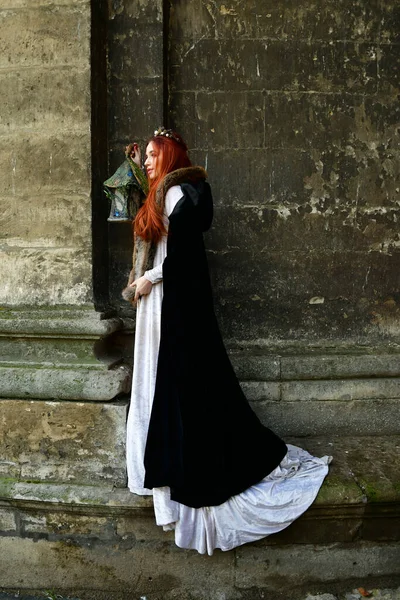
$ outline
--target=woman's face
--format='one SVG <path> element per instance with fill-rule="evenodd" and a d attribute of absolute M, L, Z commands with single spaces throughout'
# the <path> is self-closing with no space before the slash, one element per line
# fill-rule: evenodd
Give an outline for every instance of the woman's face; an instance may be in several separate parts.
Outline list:
<path fill-rule="evenodd" d="M 156 178 L 158 175 L 159 166 L 160 162 L 160 154 L 153 143 L 151 142 L 147 145 L 146 151 L 145 166 L 148 178 L 151 180 Z"/>

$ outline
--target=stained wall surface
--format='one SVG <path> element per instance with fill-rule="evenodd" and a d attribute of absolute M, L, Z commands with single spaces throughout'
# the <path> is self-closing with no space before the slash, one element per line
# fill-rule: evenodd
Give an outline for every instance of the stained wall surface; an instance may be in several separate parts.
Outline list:
<path fill-rule="evenodd" d="M 161 121 L 180 130 L 188 140 L 193 160 L 207 167 L 216 203 L 214 226 L 207 239 L 217 312 L 226 341 L 266 344 L 285 341 L 370 343 L 395 340 L 399 332 L 399 204 L 398 9 L 395 3 L 379 1 L 334 3 L 261 1 L 220 3 L 173 0 L 168 14 L 161 2 L 109 1 L 109 173 L 121 162 L 123 144 L 135 137 L 143 141 Z M 2 35 L 0 64 L 1 134 L 0 300 L 3 305 L 77 305 L 89 302 L 92 296 L 91 247 L 90 11 L 88 0 L 2 0 L 0 8 Z M 109 227 L 110 294 L 117 309 L 126 312 L 119 295 L 130 264 L 130 227 Z"/>
<path fill-rule="evenodd" d="M 91 167 L 90 92 L 90 2 L 86 0 L 1 0 L 0 5 L 0 99 L 1 109 L 0 132 L 0 166 L 1 177 L 0 198 L 0 301 L 3 305 L 80 305 L 90 301 L 92 293 L 91 248 Z"/>
<path fill-rule="evenodd" d="M 399 7 L 393 2 L 344 0 L 340 2 L 235 0 L 226 3 L 191 0 L 172 0 L 169 27 L 169 91 L 170 123 L 186 136 L 195 161 L 207 167 L 216 205 L 214 227 L 207 240 L 218 315 L 226 340 L 260 343 L 299 342 L 333 344 L 372 343 L 397 339 L 400 330 L 399 295 L 400 207 L 398 70 L 399 62 Z"/>

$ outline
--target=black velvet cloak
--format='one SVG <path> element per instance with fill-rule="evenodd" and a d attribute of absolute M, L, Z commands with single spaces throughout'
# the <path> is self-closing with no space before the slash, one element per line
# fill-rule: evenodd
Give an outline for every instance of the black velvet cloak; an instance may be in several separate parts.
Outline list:
<path fill-rule="evenodd" d="M 144 486 L 148 488 L 170 486 L 172 499 L 194 508 L 220 504 L 258 482 L 278 466 L 287 451 L 285 443 L 261 423 L 250 407 L 242 391 L 225 350 L 214 312 L 208 268 L 202 233 L 211 227 L 213 211 L 211 190 L 207 182 L 202 178 L 195 182 L 181 183 L 183 197 L 179 200 L 170 216 L 166 258 L 163 264 L 163 297 L 161 321 L 161 335 L 155 393 L 144 459 L 146 473 Z"/>

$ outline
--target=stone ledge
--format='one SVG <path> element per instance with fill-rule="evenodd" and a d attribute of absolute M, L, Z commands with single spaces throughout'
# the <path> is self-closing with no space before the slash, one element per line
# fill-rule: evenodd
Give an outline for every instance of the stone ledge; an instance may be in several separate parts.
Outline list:
<path fill-rule="evenodd" d="M 131 378 L 131 368 L 122 364 L 123 350 L 114 343 L 114 335 L 124 326 L 120 318 L 107 318 L 108 314 L 96 312 L 90 305 L 82 305 L 74 308 L 61 306 L 29 310 L 25 307 L 19 309 L 11 308 L 0 310 L 0 397 L 9 398 L 51 399 L 101 401 L 110 400 L 123 393 L 129 393 Z"/>
<path fill-rule="evenodd" d="M 118 488 L 112 485 L 76 485 L 64 483 L 26 482 L 10 479 L 0 479 L 0 506 L 11 506 L 20 508 L 35 507 L 45 510 L 54 509 L 55 506 L 65 511 L 97 513 L 123 512 L 140 512 L 144 510 L 153 513 L 153 504 L 151 496 L 140 496 L 131 493 L 125 488 Z"/>
<path fill-rule="evenodd" d="M 370 399 L 353 400 L 347 402 L 336 400 L 308 400 L 305 395 L 303 399 L 293 402 L 259 401 L 251 402 L 252 407 L 262 422 L 286 439 L 289 436 L 322 436 L 326 439 L 330 437 L 332 432 L 339 432 L 343 436 L 362 436 L 367 432 L 372 436 L 398 435 L 400 418 L 400 400 L 387 398 L 378 400 Z"/>
<path fill-rule="evenodd" d="M 279 544 L 348 542 L 361 540 L 384 541 L 400 541 L 400 435 L 381 437 L 342 438 L 333 436 L 328 439 L 313 438 L 293 439 L 287 441 L 305 448 L 317 456 L 332 454 L 333 458 L 329 473 L 316 500 L 309 510 L 286 530 L 260 541 L 256 545 L 274 545 Z M 2 479 L 0 483 L 0 504 L 4 511 L 25 510 L 36 511 L 44 515 L 48 512 L 73 513 L 77 515 L 108 515 L 117 521 L 116 530 L 125 535 L 139 527 L 141 517 L 152 517 L 152 497 L 132 495 L 126 488 L 117 488 L 110 485 L 73 485 L 62 483 L 33 483 Z M 156 526 L 153 531 L 154 539 L 159 539 Z M 42 533 L 46 533 L 46 525 L 44 521 Z M 10 516 L 6 522 L 13 522 Z"/>
<path fill-rule="evenodd" d="M 102 370 L 88 369 L 86 365 L 82 369 L 78 366 L 72 369 L 68 368 L 47 368 L 43 367 L 35 368 L 23 366 L 17 367 L 0 367 L 0 397 L 7 398 L 55 399 L 60 400 L 100 401 L 111 400 L 120 394 L 129 392 L 131 371 L 125 364 L 110 369 L 106 367 Z"/>
<path fill-rule="evenodd" d="M 289 440 L 319 455 L 334 454 L 331 470 L 316 501 L 304 515 L 282 532 L 228 552 L 215 551 L 212 557 L 198 555 L 195 551 L 185 551 L 175 547 L 173 532 L 165 532 L 155 524 L 151 498 L 133 495 L 126 490 L 109 485 L 87 486 L 0 481 L 0 579 L 7 588 L 75 590 L 91 591 L 93 598 L 123 598 L 148 595 L 167 600 L 218 600 L 222 598 L 252 598 L 262 592 L 265 597 L 281 597 L 283 589 L 292 592 L 296 586 L 321 585 L 351 577 L 368 587 L 377 576 L 387 579 L 400 576 L 400 435 L 384 438 L 338 438 Z"/>
<path fill-rule="evenodd" d="M 387 347 L 368 347 L 362 348 L 355 346 L 350 348 L 337 346 L 329 349 L 325 347 L 310 348 L 305 342 L 304 346 L 261 349 L 257 351 L 248 347 L 240 351 L 231 349 L 229 355 L 238 377 L 244 381 L 254 381 L 265 382 L 269 381 L 312 380 L 330 380 L 374 378 L 388 378 L 400 376 L 400 353 L 398 348 L 392 348 L 390 352 Z"/>
<path fill-rule="evenodd" d="M 254 402 L 259 401 L 272 400 L 285 402 L 312 401 L 333 401 L 348 402 L 356 400 L 372 400 L 400 398 L 400 377 L 382 378 L 332 379 L 306 380 L 280 381 L 242 381 L 242 387 L 248 399 Z"/>
<path fill-rule="evenodd" d="M 45 337 L 56 337 L 96 339 L 107 336 L 122 328 L 123 324 L 122 320 L 118 318 L 107 318 L 105 314 L 94 311 L 92 306 L 75 308 L 59 306 L 50 308 L 45 307 L 34 310 L 9 308 L 0 310 L 0 336 L 27 337 L 31 335 L 38 338 Z"/>

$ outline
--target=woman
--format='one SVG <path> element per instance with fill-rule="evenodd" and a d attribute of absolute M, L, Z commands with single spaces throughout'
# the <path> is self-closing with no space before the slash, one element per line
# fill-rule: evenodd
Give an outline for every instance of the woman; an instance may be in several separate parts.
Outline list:
<path fill-rule="evenodd" d="M 302 513 L 313 501 L 328 470 L 328 458 L 316 459 L 304 451 L 286 444 L 258 420 L 244 396 L 226 353 L 214 314 L 203 235 L 212 222 L 212 198 L 205 171 L 199 167 L 192 168 L 183 139 L 172 130 L 158 129 L 147 145 L 145 165 L 149 182 L 149 192 L 134 221 L 134 264 L 125 296 L 137 304 L 137 312 L 132 393 L 127 429 L 128 489 L 137 494 L 153 494 L 156 521 L 166 529 L 175 529 L 175 540 L 178 546 L 212 554 L 214 548 L 229 549 L 283 529 Z M 140 155 L 136 145 L 133 152 L 139 165 Z"/>

